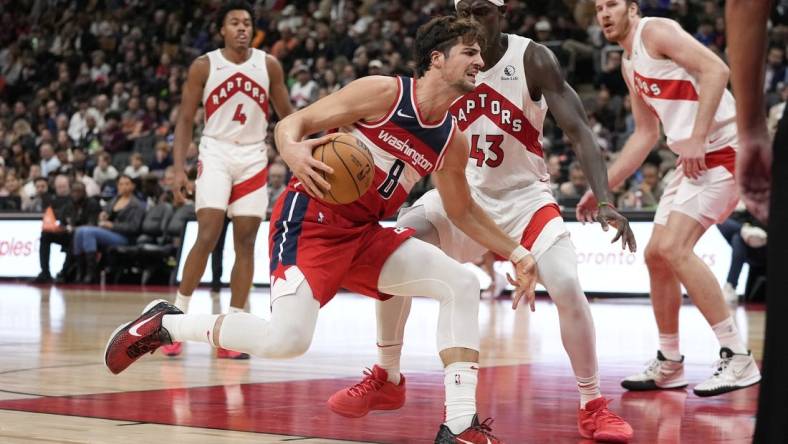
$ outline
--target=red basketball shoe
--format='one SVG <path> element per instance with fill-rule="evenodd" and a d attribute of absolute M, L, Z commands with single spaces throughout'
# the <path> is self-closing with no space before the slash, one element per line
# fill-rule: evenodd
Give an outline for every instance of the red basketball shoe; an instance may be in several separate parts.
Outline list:
<path fill-rule="evenodd" d="M 439 444 L 501 444 L 504 442 L 493 435 L 491 430 L 492 418 L 488 418 L 479 424 L 478 414 L 475 414 L 472 420 L 471 426 L 466 429 L 457 435 L 453 434 L 447 425 L 442 424 L 436 437 L 434 443 Z"/>
<path fill-rule="evenodd" d="M 626 443 L 633 437 L 633 429 L 626 421 L 608 409 L 607 405 L 610 401 L 600 397 L 587 403 L 584 409 L 579 409 L 578 414 L 578 430 L 583 438 L 607 442 Z"/>
<path fill-rule="evenodd" d="M 182 353 L 183 343 L 181 342 L 175 342 L 168 345 L 162 345 L 161 348 L 163 354 L 170 357 L 174 357 L 179 355 Z"/>
<path fill-rule="evenodd" d="M 404 404 L 406 392 L 404 375 L 401 375 L 400 383 L 396 385 L 388 381 L 386 370 L 374 364 L 373 370 L 365 369 L 363 381 L 349 388 L 341 390 L 332 395 L 327 402 L 329 409 L 340 415 L 355 418 L 364 416 L 371 410 L 393 410 L 401 408 Z"/>
<path fill-rule="evenodd" d="M 119 326 L 110 337 L 105 349 L 105 365 L 112 373 L 117 374 L 121 372 L 146 353 L 152 353 L 161 346 L 172 343 L 169 332 L 161 326 L 164 314 L 183 314 L 181 310 L 164 300 L 154 300 L 145 307 L 141 316 L 130 322 Z"/>
<path fill-rule="evenodd" d="M 246 353 L 239 352 L 226 349 L 222 348 L 217 348 L 216 357 L 219 359 L 228 359 L 243 360 L 250 359 L 250 355 Z"/>

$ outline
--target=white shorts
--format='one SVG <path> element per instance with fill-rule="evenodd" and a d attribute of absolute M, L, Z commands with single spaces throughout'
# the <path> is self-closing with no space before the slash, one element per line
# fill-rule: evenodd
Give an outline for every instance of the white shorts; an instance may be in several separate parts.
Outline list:
<path fill-rule="evenodd" d="M 708 170 L 697 179 L 684 177 L 683 170 L 680 165 L 667 180 L 668 184 L 659 202 L 654 218 L 654 224 L 666 225 L 671 212 L 680 212 L 696 220 L 707 230 L 713 224 L 722 222 L 727 219 L 737 205 L 739 197 L 737 188 L 733 174 L 723 166 L 717 166 Z"/>
<path fill-rule="evenodd" d="M 236 145 L 203 136 L 200 142 L 198 164 L 198 176 L 196 182 L 196 209 L 209 208 L 227 211 L 228 217 L 239 216 L 251 216 L 265 219 L 268 202 L 267 179 L 267 152 L 265 144 L 247 145 Z"/>
<path fill-rule="evenodd" d="M 498 211 L 485 209 L 485 205 L 481 205 L 501 229 L 513 239 L 520 241 L 537 259 L 561 238 L 570 236 L 548 187 L 546 193 L 537 184 L 518 191 L 521 199 L 507 199 L 505 204 L 498 204 Z M 433 189 L 424 194 L 411 208 L 423 206 L 426 217 L 438 232 L 440 247 L 447 255 L 460 262 L 474 261 L 489 250 L 472 239 L 453 224 L 449 219 L 444 209 L 439 193 Z M 540 212 L 547 207 L 554 207 L 557 211 Z M 479 204 L 486 199 L 474 198 Z M 402 215 L 406 214 L 409 209 L 404 209 Z M 538 212 L 540 217 L 533 218 Z M 558 213 L 559 217 L 550 217 Z"/>

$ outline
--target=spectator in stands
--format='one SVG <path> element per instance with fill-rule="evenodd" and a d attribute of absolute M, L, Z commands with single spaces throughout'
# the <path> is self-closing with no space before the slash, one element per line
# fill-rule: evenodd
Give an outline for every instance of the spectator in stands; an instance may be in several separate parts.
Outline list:
<path fill-rule="evenodd" d="M 91 176 L 87 175 L 86 171 L 84 167 L 79 167 L 75 166 L 72 170 L 74 177 L 74 182 L 82 183 L 85 187 L 86 195 L 89 197 L 97 197 L 100 193 L 100 186 Z"/>
<path fill-rule="evenodd" d="M 559 188 L 559 195 L 558 202 L 560 205 L 573 207 L 588 189 L 588 183 L 581 166 L 579 162 L 575 161 L 570 164 L 569 171 L 569 181 L 562 183 Z"/>
<path fill-rule="evenodd" d="M 61 166 L 61 162 L 56 155 L 52 143 L 44 143 L 40 146 L 39 151 L 41 160 L 40 162 L 41 172 L 42 176 L 47 177 L 50 173 L 55 171 Z"/>
<path fill-rule="evenodd" d="M 285 189 L 287 178 L 287 169 L 281 163 L 274 163 L 270 165 L 268 175 L 268 183 L 267 185 L 269 196 L 267 212 L 267 217 L 269 220 L 276 200 Z"/>
<path fill-rule="evenodd" d="M 766 247 L 768 236 L 764 226 L 751 216 L 741 202 L 735 212 L 725 221 L 717 226 L 723 236 L 732 248 L 731 262 L 725 284 L 722 289 L 726 302 L 734 303 L 739 299 L 736 290 L 743 265 L 747 263 L 753 266 L 766 267 Z"/>
<path fill-rule="evenodd" d="M 290 95 L 291 101 L 296 108 L 302 108 L 317 100 L 319 85 L 311 77 L 309 69 L 306 65 L 299 62 L 291 71 L 291 76 L 296 78 L 296 82 L 291 86 Z"/>
<path fill-rule="evenodd" d="M 0 202 L 2 202 L 2 210 L 7 211 L 22 211 L 24 207 L 29 207 L 31 199 L 22 192 L 22 184 L 15 170 L 11 170 L 6 173 L 4 184 L 0 189 Z"/>
<path fill-rule="evenodd" d="M 77 268 L 73 255 L 71 245 L 74 230 L 78 227 L 85 226 L 96 226 L 101 209 L 97 200 L 88 197 L 84 185 L 80 182 L 75 182 L 71 185 L 70 198 L 56 197 L 53 206 L 54 213 L 59 223 L 60 230 L 44 230 L 41 234 L 39 257 L 41 272 L 34 280 L 35 283 L 49 283 L 53 280 L 49 269 L 50 249 L 52 243 L 59 244 L 66 253 L 66 257 L 62 269 L 57 278 L 57 282 L 72 282 L 82 279 L 77 274 Z"/>
<path fill-rule="evenodd" d="M 767 57 L 767 64 L 765 72 L 764 92 L 769 93 L 778 91 L 778 85 L 786 83 L 786 74 L 785 51 L 784 47 L 778 46 L 772 46 L 769 50 Z"/>
<path fill-rule="evenodd" d="M 628 90 L 624 79 L 621 72 L 622 51 L 615 50 L 606 53 L 605 62 L 602 72 L 598 76 L 596 82 L 597 86 L 606 89 L 610 95 L 622 97 L 628 96 Z"/>
<path fill-rule="evenodd" d="M 98 185 L 101 186 L 108 181 L 113 181 L 117 178 L 119 174 L 116 168 L 111 163 L 111 158 L 109 154 L 103 151 L 98 158 L 98 163 L 93 172 L 93 178 Z"/>
<path fill-rule="evenodd" d="M 31 164 L 28 170 L 27 180 L 23 187 L 22 191 L 30 200 L 30 204 L 32 204 L 32 200 L 36 195 L 36 187 L 35 180 L 41 177 L 41 169 L 39 164 Z M 28 209 L 24 209 L 24 211 L 29 211 Z"/>
<path fill-rule="evenodd" d="M 641 205 L 643 209 L 651 210 L 655 210 L 658 204 L 664 189 L 659 172 L 659 166 L 652 163 L 644 163 L 640 169 L 642 180 L 639 187 L 639 191 L 642 193 L 641 198 Z"/>
<path fill-rule="evenodd" d="M 125 151 L 127 147 L 127 142 L 126 135 L 123 131 L 120 125 L 120 116 L 117 112 L 114 111 L 107 113 L 105 126 L 101 135 L 101 145 L 104 151 L 113 154 L 121 151 Z"/>
<path fill-rule="evenodd" d="M 99 215 L 98 226 L 83 226 L 76 229 L 74 236 L 73 251 L 77 258 L 81 256 L 83 265 L 82 283 L 97 283 L 97 255 L 98 250 L 120 245 L 127 245 L 134 240 L 139 233 L 141 224 L 145 213 L 144 203 L 135 196 L 135 185 L 133 180 L 130 176 L 123 174 L 117 180 L 118 194 Z"/>
<path fill-rule="evenodd" d="M 163 176 L 165 170 L 173 164 L 173 161 L 170 152 L 169 144 L 165 141 L 160 141 L 156 143 L 154 158 L 150 164 L 150 172 L 155 173 L 159 177 Z"/>
<path fill-rule="evenodd" d="M 49 191 L 49 184 L 47 179 L 43 177 L 38 177 L 34 179 L 35 189 L 35 195 L 31 200 L 27 209 L 23 208 L 24 211 L 36 212 L 39 213 L 44 211 L 49 205 L 52 197 Z"/>
<path fill-rule="evenodd" d="M 133 153 L 130 157 L 130 163 L 124 170 L 123 174 L 135 179 L 144 175 L 148 173 L 149 169 L 147 165 L 144 165 L 143 159 L 141 153 Z"/>

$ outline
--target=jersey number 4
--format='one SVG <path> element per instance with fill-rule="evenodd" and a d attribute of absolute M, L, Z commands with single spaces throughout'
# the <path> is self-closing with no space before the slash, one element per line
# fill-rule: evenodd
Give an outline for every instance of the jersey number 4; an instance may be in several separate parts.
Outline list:
<path fill-rule="evenodd" d="M 502 164 L 504 157 L 504 152 L 501 145 L 505 136 L 498 134 L 490 134 L 486 135 L 486 141 L 489 145 L 489 152 L 493 156 L 487 157 L 485 150 L 479 147 L 479 143 L 480 135 L 474 134 L 471 139 L 471 144 L 470 157 L 476 160 L 476 166 L 481 167 L 486 164 L 488 167 L 495 168 Z"/>
<path fill-rule="evenodd" d="M 236 109 L 233 116 L 232 120 L 240 122 L 241 125 L 244 125 L 247 119 L 246 113 L 245 115 L 242 110 L 243 105 L 239 104 Z"/>

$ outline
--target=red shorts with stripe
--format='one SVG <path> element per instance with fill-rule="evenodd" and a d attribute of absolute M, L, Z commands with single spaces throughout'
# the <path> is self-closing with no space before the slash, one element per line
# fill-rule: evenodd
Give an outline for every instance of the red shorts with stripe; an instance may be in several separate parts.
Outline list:
<path fill-rule="evenodd" d="M 267 178 L 267 152 L 265 145 L 237 145 L 202 136 L 198 161 L 198 176 L 196 182 L 196 195 L 195 204 L 196 210 L 211 208 L 227 211 L 229 217 L 238 216 L 251 216 L 265 218 L 268 205 Z"/>
<path fill-rule="evenodd" d="M 342 288 L 381 300 L 391 297 L 378 291 L 378 278 L 383 265 L 392 253 L 414 233 L 412 229 L 385 228 L 376 223 L 356 223 L 336 214 L 329 207 L 301 192 L 288 187 L 275 204 L 271 218 L 269 237 L 269 250 L 272 291 L 272 298 L 278 297 L 276 293 L 288 279 L 300 279 L 301 274 L 305 277 L 316 299 L 322 307 Z"/>

